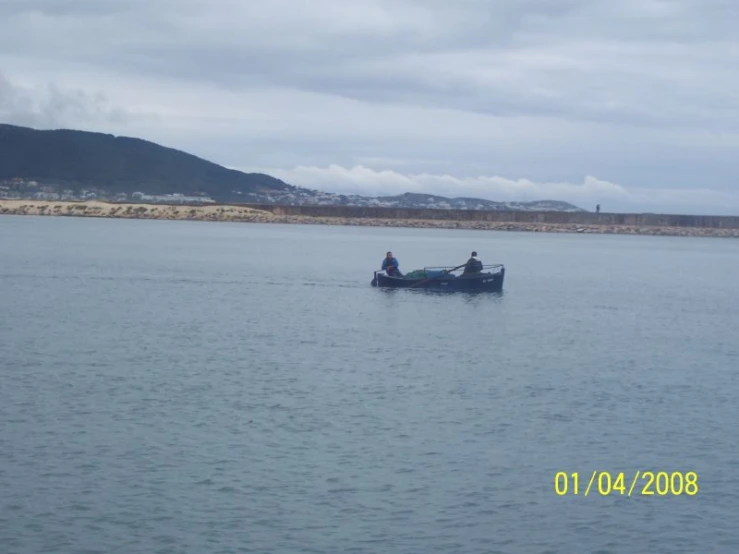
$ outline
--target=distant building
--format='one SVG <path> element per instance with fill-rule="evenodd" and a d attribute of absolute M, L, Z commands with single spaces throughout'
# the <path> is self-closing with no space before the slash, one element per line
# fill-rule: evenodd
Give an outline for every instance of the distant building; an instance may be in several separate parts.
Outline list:
<path fill-rule="evenodd" d="M 214 203 L 216 201 L 206 196 L 187 196 L 180 193 L 167 194 L 163 195 L 150 195 L 137 191 L 132 194 L 131 196 L 133 200 L 137 200 L 142 202 L 172 204 L 191 204 Z"/>

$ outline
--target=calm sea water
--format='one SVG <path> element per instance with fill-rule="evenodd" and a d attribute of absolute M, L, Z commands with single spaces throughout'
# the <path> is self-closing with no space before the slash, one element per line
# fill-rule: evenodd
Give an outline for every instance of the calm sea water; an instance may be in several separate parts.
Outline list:
<path fill-rule="evenodd" d="M 0 550 L 4 553 L 439 553 L 738 552 L 739 422 L 739 240 L 613 236 L 1 216 L 0 221 Z M 504 293 L 477 295 L 387 292 L 369 286 L 386 250 L 393 250 L 404 270 L 463 263 L 474 248 L 484 262 L 507 265 Z M 627 490 L 636 471 L 697 473 L 699 493 L 644 496 L 641 478 L 631 498 Z M 626 494 L 584 493 L 593 470 L 625 473 Z M 555 494 L 555 473 L 570 473 L 568 494 Z M 579 472 L 579 495 L 573 495 L 572 472 Z"/>

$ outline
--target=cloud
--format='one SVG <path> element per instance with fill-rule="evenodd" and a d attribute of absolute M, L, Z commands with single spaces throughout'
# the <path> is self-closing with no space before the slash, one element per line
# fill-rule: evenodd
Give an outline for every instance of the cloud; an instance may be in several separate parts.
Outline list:
<path fill-rule="evenodd" d="M 77 126 L 94 124 L 101 121 L 116 123 L 125 123 L 131 116 L 125 109 L 111 106 L 104 94 L 98 93 L 92 95 L 80 90 L 61 90 L 52 83 L 42 86 L 25 86 L 14 84 L 0 72 L 0 121 L 19 125 L 52 127 L 70 124 Z"/>
<path fill-rule="evenodd" d="M 739 195 L 712 190 L 698 189 L 687 190 L 630 188 L 591 176 L 585 176 L 581 183 L 561 182 L 537 182 L 526 179 L 512 179 L 496 176 L 457 177 L 446 174 L 408 174 L 387 170 L 378 171 L 362 166 L 346 167 L 332 165 L 327 167 L 310 167 L 302 166 L 287 170 L 274 168 L 251 169 L 271 174 L 289 183 L 307 188 L 345 194 L 376 196 L 396 195 L 402 192 L 433 194 L 449 197 L 470 197 L 501 201 L 524 201 L 550 199 L 567 201 L 585 209 L 593 209 L 597 203 L 611 211 L 638 209 L 645 212 L 664 210 L 684 213 L 686 209 L 695 214 L 717 213 L 716 205 L 723 204 L 722 214 L 736 213 L 739 209 Z"/>
<path fill-rule="evenodd" d="M 450 197 L 475 197 L 498 201 L 518 201 L 538 199 L 560 199 L 590 204 L 596 199 L 620 201 L 629 199 L 631 193 L 619 185 L 588 176 L 579 184 L 560 182 L 536 182 L 526 179 L 509 179 L 497 176 L 456 177 L 448 174 L 404 173 L 388 170 L 375 170 L 362 166 L 346 167 L 333 165 L 326 167 L 299 166 L 289 170 L 274 168 L 249 169 L 272 174 L 292 184 L 308 188 L 344 194 L 356 194 L 374 196 L 394 195 L 403 192 L 434 194 Z"/>
<path fill-rule="evenodd" d="M 708 124 L 738 131 L 739 99 L 727 92 L 739 84 L 737 36 L 728 21 L 739 21 L 739 5 L 728 0 L 714 2 L 638 0 L 615 3 L 603 1 L 445 2 L 358 0 L 353 2 L 276 0 L 264 4 L 228 0 L 202 2 L 193 0 L 164 1 L 56 2 L 38 0 L 12 4 L 8 14 L 13 23 L 4 33 L 6 46 L 23 44 L 28 57 L 40 56 L 61 60 L 70 59 L 102 67 L 114 60 L 119 70 L 148 77 L 164 76 L 231 87 L 256 86 L 285 87 L 372 102 L 388 102 L 439 107 L 496 115 L 542 115 L 634 125 L 700 126 Z"/>

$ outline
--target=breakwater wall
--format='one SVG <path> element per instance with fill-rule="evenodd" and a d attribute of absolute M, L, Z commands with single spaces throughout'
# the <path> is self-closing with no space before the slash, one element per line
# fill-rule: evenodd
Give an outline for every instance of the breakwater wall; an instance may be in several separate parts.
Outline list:
<path fill-rule="evenodd" d="M 261 204 L 243 204 L 247 207 L 265 211 L 280 216 L 299 216 L 386 219 L 472 221 L 500 222 L 546 224 L 595 225 L 652 227 L 683 227 L 725 229 L 739 229 L 739 216 L 710 216 L 642 213 L 614 213 L 527 211 L 493 211 L 471 210 L 393 208 L 383 207 L 325 206 L 314 205 L 296 206 Z"/>
<path fill-rule="evenodd" d="M 261 210 L 245 205 L 215 205 L 193 206 L 149 204 L 127 204 L 96 201 L 77 202 L 0 199 L 0 215 L 64 216 L 139 219 L 218 221 L 262 223 L 395 227 L 560 233 L 582 233 L 739 238 L 739 227 L 731 228 L 733 218 L 703 217 L 695 221 L 680 215 L 681 220 L 657 219 L 644 224 L 644 218 L 633 218 L 634 214 L 577 214 L 598 218 L 596 224 L 582 223 L 587 220 L 581 217 L 578 222 L 567 214 L 547 212 L 487 212 L 420 210 L 385 209 L 379 214 L 374 209 L 337 207 L 302 207 L 268 206 Z M 619 224 L 608 224 L 603 221 L 624 221 Z M 674 226 L 659 225 L 659 221 L 666 221 Z M 629 224 L 633 221 L 640 221 L 638 225 Z M 616 219 L 613 215 L 626 217 Z"/>

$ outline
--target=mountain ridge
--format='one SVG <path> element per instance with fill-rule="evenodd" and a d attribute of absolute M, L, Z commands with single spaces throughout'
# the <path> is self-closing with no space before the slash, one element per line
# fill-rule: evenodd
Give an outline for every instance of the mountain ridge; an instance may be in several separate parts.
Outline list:
<path fill-rule="evenodd" d="M 263 173 L 247 173 L 222 166 L 193 154 L 144 139 L 99 132 L 70 129 L 40 129 L 0 123 L 0 198 L 30 198 L 54 200 L 81 200 L 95 198 L 116 201 L 136 201 L 160 203 L 239 203 L 305 205 L 310 204 L 489 210 L 552 211 L 586 211 L 569 203 L 553 200 L 525 202 L 503 202 L 467 197 L 446 198 L 438 195 L 414 193 L 375 197 L 339 194 L 295 186 Z"/>

